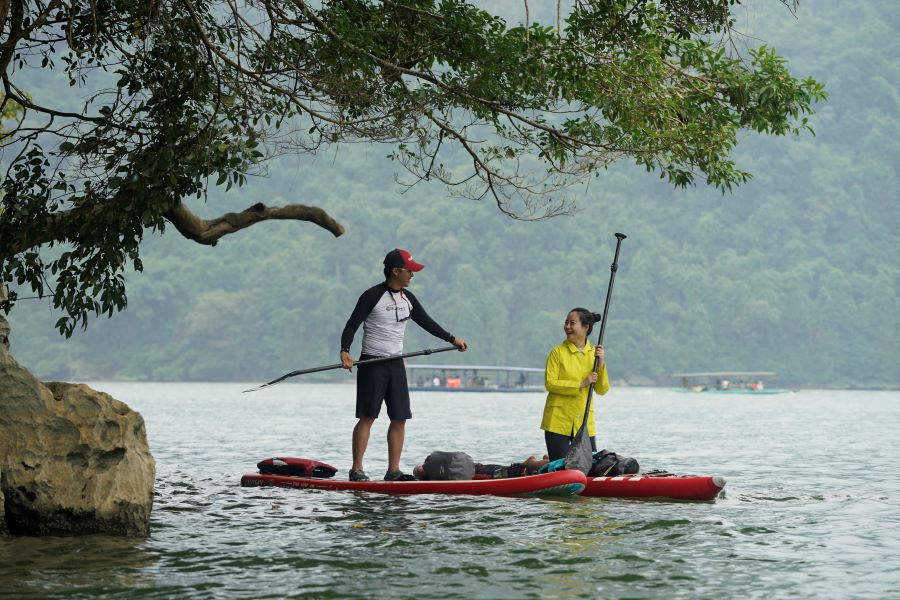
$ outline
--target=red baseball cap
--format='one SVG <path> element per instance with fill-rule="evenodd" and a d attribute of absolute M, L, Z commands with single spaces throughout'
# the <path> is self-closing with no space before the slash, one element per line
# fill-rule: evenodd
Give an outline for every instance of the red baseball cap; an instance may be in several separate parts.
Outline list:
<path fill-rule="evenodd" d="M 424 267 L 424 265 L 414 260 L 409 252 L 405 250 L 397 248 L 388 253 L 385 257 L 383 264 L 389 268 L 404 268 L 410 271 L 415 272 L 421 271 Z"/>

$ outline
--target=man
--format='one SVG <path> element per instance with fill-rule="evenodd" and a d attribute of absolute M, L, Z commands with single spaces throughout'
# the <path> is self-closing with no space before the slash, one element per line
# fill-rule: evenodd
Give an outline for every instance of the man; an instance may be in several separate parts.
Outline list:
<path fill-rule="evenodd" d="M 364 330 L 360 360 L 402 354 L 404 337 L 407 323 L 410 319 L 431 334 L 456 346 L 461 352 L 467 349 L 466 341 L 453 336 L 429 317 L 416 297 L 404 289 L 409 286 L 414 273 L 423 269 L 424 265 L 415 261 L 407 250 L 394 249 L 385 256 L 384 265 L 385 281 L 363 292 L 341 335 L 341 362 L 344 368 L 351 370 L 354 362 L 349 352 L 355 333 L 361 323 Z M 387 434 L 388 450 L 388 469 L 384 479 L 389 481 L 411 479 L 400 470 L 399 463 L 405 436 L 405 423 L 411 416 L 409 395 L 403 359 L 396 359 L 359 367 L 357 385 L 356 423 L 352 440 L 353 464 L 350 471 L 350 481 L 369 481 L 363 467 L 363 459 L 367 446 L 372 425 L 379 415 L 382 403 L 386 404 L 390 423 Z"/>

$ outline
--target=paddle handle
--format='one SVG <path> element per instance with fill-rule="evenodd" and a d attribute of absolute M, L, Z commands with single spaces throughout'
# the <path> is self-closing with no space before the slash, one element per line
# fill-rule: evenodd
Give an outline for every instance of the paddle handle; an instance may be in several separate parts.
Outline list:
<path fill-rule="evenodd" d="M 598 341 L 598 345 L 602 345 L 604 336 L 607 319 L 616 272 L 617 272 L 619 255 L 622 241 L 628 236 L 621 233 L 615 233 L 617 241 L 613 262 L 610 267 L 611 273 L 603 313 L 601 319 L 601 323 Z M 595 358 L 594 370 L 599 366 L 599 358 Z"/>
<path fill-rule="evenodd" d="M 614 281 L 618 266 L 617 265 L 622 242 L 627 236 L 621 233 L 615 233 L 617 242 L 613 261 L 610 268 L 611 272 L 604 308 L 601 318 L 601 322 L 597 345 L 601 346 L 603 341 Z M 588 388 L 589 389 L 584 414 L 582 428 L 586 425 L 590 409 L 594 386 L 592 383 Z M 596 372 L 599 366 L 600 358 L 595 356 L 593 368 L 593 372 Z"/>
<path fill-rule="evenodd" d="M 374 358 L 353 362 L 353 366 L 372 364 L 392 360 L 426 355 L 453 350 L 458 350 L 458 346 L 450 346 L 446 347 L 429 349 L 398 355 Z M 286 374 L 276 379 L 256 387 L 242 391 L 245 393 L 259 390 L 270 386 L 276 384 L 289 378 L 301 375 L 343 368 L 343 363 L 336 364 L 294 371 Z"/>
<path fill-rule="evenodd" d="M 460 349 L 456 346 L 449 346 L 435 349 L 427 349 L 420 351 L 394 356 L 379 357 L 360 361 L 354 361 L 352 366 L 372 364 L 397 359 L 403 359 L 417 356 L 428 355 L 436 353 Z M 342 364 L 338 364 L 337 367 L 342 367 Z"/>

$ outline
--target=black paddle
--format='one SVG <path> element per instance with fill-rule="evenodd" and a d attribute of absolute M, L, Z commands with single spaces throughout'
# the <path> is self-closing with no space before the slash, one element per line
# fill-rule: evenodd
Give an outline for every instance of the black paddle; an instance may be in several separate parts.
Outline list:
<path fill-rule="evenodd" d="M 458 350 L 458 346 L 450 346 L 434 349 L 430 349 L 398 355 L 368 359 L 360 361 L 354 361 L 352 366 L 371 364 L 392 360 L 424 355 L 454 350 Z M 343 368 L 342 362 L 337 364 L 294 371 L 286 374 L 276 379 L 254 388 L 246 390 L 242 393 L 256 391 L 271 386 L 291 377 L 317 372 Z"/>
<path fill-rule="evenodd" d="M 592 451 L 589 438 L 586 434 L 587 425 L 591 404 L 594 384 L 590 384 L 582 424 L 571 443 L 565 459 L 565 469 L 579 470 L 587 475 L 592 465 Z M 597 346 L 602 345 L 616 271 L 621 243 L 627 236 L 621 233 L 614 233 L 617 240 L 614 258 L 611 268 L 611 274 L 607 292 L 605 304 L 601 319 L 600 331 Z M 595 357 L 592 373 L 596 371 L 599 365 L 599 357 Z"/>

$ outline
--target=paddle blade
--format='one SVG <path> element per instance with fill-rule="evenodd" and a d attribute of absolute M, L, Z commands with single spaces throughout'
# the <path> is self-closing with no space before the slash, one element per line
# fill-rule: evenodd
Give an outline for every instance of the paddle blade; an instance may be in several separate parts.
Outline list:
<path fill-rule="evenodd" d="M 583 425 L 578 431 L 571 443 L 565 459 L 566 470 L 578 470 L 587 475 L 592 467 L 592 451 L 589 438 L 585 432 L 585 428 Z"/>

